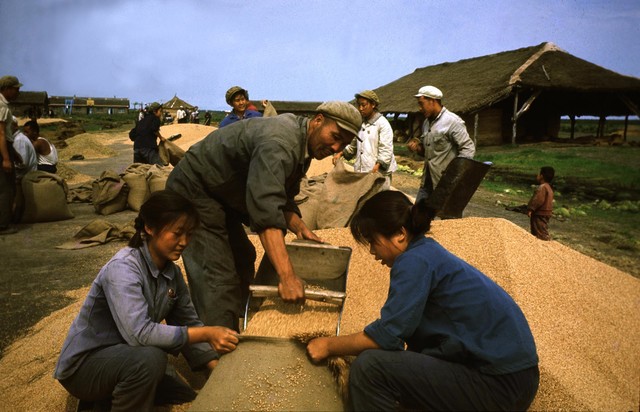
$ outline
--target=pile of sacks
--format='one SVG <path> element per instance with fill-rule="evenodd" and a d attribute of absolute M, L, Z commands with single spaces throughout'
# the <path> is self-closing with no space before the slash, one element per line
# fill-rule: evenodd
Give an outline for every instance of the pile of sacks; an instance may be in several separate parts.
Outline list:
<path fill-rule="evenodd" d="M 132 164 L 121 174 L 108 170 L 103 172 L 99 178 L 92 182 L 92 202 L 97 213 L 103 215 L 107 215 L 119 212 L 128 208 L 135 211 L 139 211 L 141 206 L 148 198 L 151 193 L 165 188 L 167 179 L 172 169 L 170 166 L 163 166 L 136 163 Z"/>

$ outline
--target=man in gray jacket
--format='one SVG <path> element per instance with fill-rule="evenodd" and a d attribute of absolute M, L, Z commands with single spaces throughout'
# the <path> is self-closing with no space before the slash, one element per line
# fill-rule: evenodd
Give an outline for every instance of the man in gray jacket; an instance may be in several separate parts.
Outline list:
<path fill-rule="evenodd" d="M 191 147 L 169 176 L 166 187 L 181 194 L 192 201 L 198 209 L 202 221 L 183 257 L 193 301 L 200 318 L 206 325 L 224 326 L 238 330 L 242 304 L 248 295 L 248 287 L 254 275 L 255 250 L 245 231 L 244 224 L 258 234 L 266 254 L 272 263 L 279 277 L 278 293 L 285 302 L 303 303 L 305 298 L 303 282 L 295 273 L 286 250 L 284 236 L 289 229 L 299 238 L 321 241 L 304 223 L 294 199 L 300 188 L 300 181 L 308 169 L 312 159 L 322 159 L 341 151 L 357 135 L 362 119 L 355 107 L 345 102 L 334 102 L 321 103 L 312 119 L 291 114 L 242 120 L 215 131 Z"/>
<path fill-rule="evenodd" d="M 437 88 L 433 86 L 423 86 L 415 96 L 421 111 L 425 117 L 422 129 L 422 141 L 416 138 L 411 139 L 407 144 L 408 149 L 425 157 L 425 163 L 422 183 L 416 198 L 416 202 L 421 199 L 429 197 L 437 185 L 443 173 L 451 161 L 456 157 L 473 158 L 475 154 L 475 145 L 469 136 L 464 122 L 459 116 L 448 110 L 442 104 L 443 93 Z"/>

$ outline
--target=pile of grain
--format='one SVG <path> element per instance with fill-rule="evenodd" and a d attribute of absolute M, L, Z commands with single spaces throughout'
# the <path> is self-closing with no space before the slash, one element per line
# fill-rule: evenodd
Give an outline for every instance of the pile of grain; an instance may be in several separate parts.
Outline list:
<path fill-rule="evenodd" d="M 541 386 L 531 410 L 636 410 L 639 403 L 638 383 L 640 378 L 640 280 L 557 243 L 539 241 L 517 226 L 503 219 L 467 218 L 434 222 L 431 235 L 457 255 L 479 268 L 507 290 L 519 304 L 529 321 L 537 343 L 541 372 Z M 0 363 L 4 376 L 0 383 L 0 393 L 4 394 L 4 404 L 18 410 L 65 410 L 67 394 L 50 376 L 68 327 L 79 309 L 80 301 L 88 289 L 83 289 L 75 293 L 78 302 L 53 314 L 37 324 L 29 336 L 16 342 L 7 349 Z M 366 249 L 355 244 L 346 228 L 320 230 L 316 232 L 330 244 L 353 247 L 347 283 L 347 296 L 341 326 L 341 335 L 356 332 L 378 317 L 388 289 L 388 269 L 375 262 Z M 250 236 L 257 247 L 259 258 L 262 253 L 257 236 Z M 185 410 L 190 405 L 182 405 L 172 410 Z"/>
<path fill-rule="evenodd" d="M 111 148 L 107 146 L 114 137 L 114 133 L 83 133 L 67 139 L 64 141 L 68 144 L 65 148 L 58 150 L 59 159 L 64 160 L 69 160 L 72 156 L 80 154 L 84 156 L 87 159 L 100 159 L 112 157 L 116 155 L 116 152 Z"/>
<path fill-rule="evenodd" d="M 209 134 L 217 129 L 217 127 L 209 126 L 198 124 L 180 124 L 176 123 L 174 124 L 166 125 L 161 127 L 160 131 L 163 136 L 167 138 L 173 135 L 181 134 L 181 137 L 172 142 L 174 143 L 185 151 L 192 145 L 201 140 Z"/>

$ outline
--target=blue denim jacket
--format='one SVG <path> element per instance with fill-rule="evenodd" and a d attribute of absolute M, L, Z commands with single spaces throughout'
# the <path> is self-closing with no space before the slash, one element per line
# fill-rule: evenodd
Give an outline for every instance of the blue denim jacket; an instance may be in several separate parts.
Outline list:
<path fill-rule="evenodd" d="M 210 361 L 220 357 L 208 342 L 188 345 L 187 326 L 204 326 L 197 316 L 180 269 L 172 262 L 168 262 L 162 272 L 153 264 L 146 242 L 139 248 L 124 247 L 103 267 L 94 281 L 84 302 L 68 333 L 54 372 L 54 378 L 63 379 L 72 375 L 88 354 L 102 348 L 118 344 L 127 344 L 133 346 L 155 346 L 175 355 L 182 352 L 193 369 L 203 368 Z"/>

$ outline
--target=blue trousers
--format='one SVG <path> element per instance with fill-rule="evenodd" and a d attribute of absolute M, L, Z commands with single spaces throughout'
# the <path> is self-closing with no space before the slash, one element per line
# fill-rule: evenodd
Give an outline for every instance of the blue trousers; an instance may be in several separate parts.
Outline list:
<path fill-rule="evenodd" d="M 124 344 L 120 344 L 105 348 L 94 352 L 87 356 L 77 371 L 70 377 L 60 381 L 70 394 L 81 400 L 88 401 L 102 401 L 111 398 L 111 411 L 149 411 L 153 406 L 157 387 L 164 376 L 167 364 L 167 353 L 157 347 L 135 347 Z"/>
<path fill-rule="evenodd" d="M 355 411 L 430 410 L 442 411 L 455 410 L 525 411 L 534 399 L 539 383 L 539 372 L 537 367 L 506 375 L 486 375 L 460 364 L 449 362 L 419 353 L 406 351 L 367 350 L 359 355 L 351 366 L 349 381 L 349 394 Z"/>

